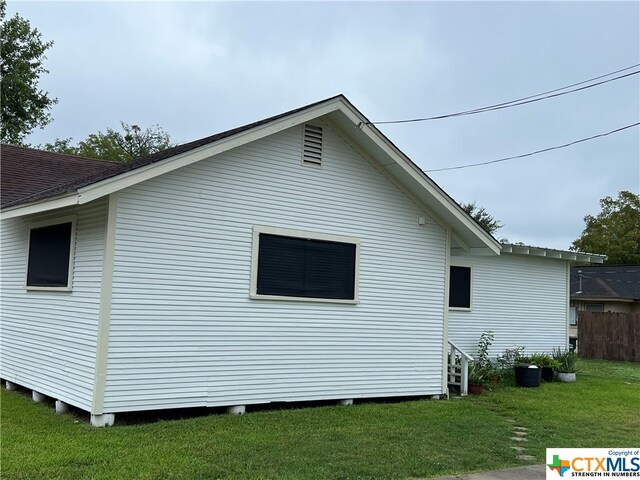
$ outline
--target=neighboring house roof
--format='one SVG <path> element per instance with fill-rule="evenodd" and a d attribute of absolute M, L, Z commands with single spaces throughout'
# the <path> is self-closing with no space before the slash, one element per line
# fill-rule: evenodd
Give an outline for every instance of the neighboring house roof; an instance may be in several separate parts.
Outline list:
<path fill-rule="evenodd" d="M 22 203 L 55 194 L 51 192 L 59 186 L 77 182 L 83 178 L 100 174 L 117 166 L 114 162 L 42 151 L 29 148 L 10 145 L 1 145 L 0 152 L 1 198 L 0 203 L 2 208 Z"/>
<path fill-rule="evenodd" d="M 601 266 L 577 266 L 571 268 L 571 298 L 575 300 L 584 299 L 605 299 L 624 301 L 640 301 L 640 265 L 605 265 Z M 579 281 L 582 276 L 582 282 Z"/>

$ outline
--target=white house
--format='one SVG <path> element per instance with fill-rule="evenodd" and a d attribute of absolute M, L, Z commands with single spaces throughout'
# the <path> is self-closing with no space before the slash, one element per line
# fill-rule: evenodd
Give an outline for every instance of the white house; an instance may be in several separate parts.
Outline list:
<path fill-rule="evenodd" d="M 2 146 L 2 271 L 0 376 L 10 388 L 20 385 L 33 390 L 34 399 L 54 397 L 61 412 L 70 404 L 91 413 L 92 425 L 110 425 L 118 412 L 200 406 L 226 406 L 238 413 L 248 404 L 333 399 L 347 403 L 356 398 L 447 394 L 447 360 L 449 339 L 472 351 L 482 330 L 496 330 L 497 346 L 524 344 L 540 351 L 567 344 L 568 308 L 568 260 L 602 262 L 602 256 L 502 245 L 487 233 L 341 95 L 287 113 L 177 147 L 122 165 L 10 146 Z"/>
<path fill-rule="evenodd" d="M 550 353 L 554 346 L 565 348 L 569 339 L 569 261 L 575 259 L 601 264 L 606 257 L 592 254 L 580 254 L 544 248 L 508 244 L 502 246 L 500 256 L 475 255 L 453 248 L 450 261 L 452 286 L 461 281 L 465 288 L 458 287 L 452 291 L 448 319 L 449 339 L 466 352 L 473 352 L 483 331 L 491 330 L 495 337 L 491 350 L 492 355 L 502 354 L 507 350 L 521 345 L 526 348 L 525 353 L 545 352 Z M 462 295 L 462 300 L 456 299 L 455 290 Z"/>

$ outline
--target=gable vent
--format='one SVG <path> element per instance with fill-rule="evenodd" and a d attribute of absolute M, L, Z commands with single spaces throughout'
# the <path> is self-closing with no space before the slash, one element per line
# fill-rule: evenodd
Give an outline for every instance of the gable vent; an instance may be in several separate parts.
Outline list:
<path fill-rule="evenodd" d="M 306 124 L 304 127 L 303 161 L 306 164 L 321 165 L 322 157 L 322 127 Z"/>

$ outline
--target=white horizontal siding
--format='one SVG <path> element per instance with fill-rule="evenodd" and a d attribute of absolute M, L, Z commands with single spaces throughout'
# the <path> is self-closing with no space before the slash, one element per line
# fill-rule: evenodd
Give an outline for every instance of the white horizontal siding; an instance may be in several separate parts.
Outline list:
<path fill-rule="evenodd" d="M 2 222 L 2 290 L 1 294 L 0 377 L 86 410 L 90 409 L 93 391 L 96 341 L 106 213 L 106 203 L 101 200 L 81 207 L 63 209 L 54 213 L 36 215 L 6 220 Z M 73 267 L 72 292 L 27 291 L 24 286 L 27 261 L 29 223 L 77 213 L 75 256 Z"/>
<path fill-rule="evenodd" d="M 491 355 L 500 355 L 508 348 L 521 345 L 526 348 L 525 353 L 544 352 L 550 353 L 554 347 L 565 347 L 567 343 L 568 304 L 567 289 L 567 265 L 565 261 L 530 256 L 503 254 L 498 257 L 452 257 L 452 264 L 459 260 L 465 265 L 472 265 L 473 285 L 472 311 L 449 311 L 449 338 L 470 354 L 475 355 L 479 338 L 483 331 L 492 330 L 495 336 Z"/>
<path fill-rule="evenodd" d="M 418 226 L 418 217 L 426 214 L 327 127 L 321 169 L 301 165 L 302 127 L 297 127 L 127 189 L 119 193 L 111 323 L 104 412 L 210 405 L 222 405 L 441 393 L 442 384 L 443 305 L 446 232 L 429 219 L 428 225 Z M 253 225 L 262 225 L 353 237 L 361 241 L 358 305 L 249 299 Z"/>

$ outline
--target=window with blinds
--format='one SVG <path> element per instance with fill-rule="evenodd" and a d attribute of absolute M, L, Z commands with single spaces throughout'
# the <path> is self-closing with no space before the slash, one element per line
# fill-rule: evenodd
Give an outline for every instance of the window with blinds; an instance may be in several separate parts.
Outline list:
<path fill-rule="evenodd" d="M 356 244 L 347 243 L 260 233 L 259 238 L 256 295 L 311 298 L 318 299 L 355 300 L 356 262 Z"/>

